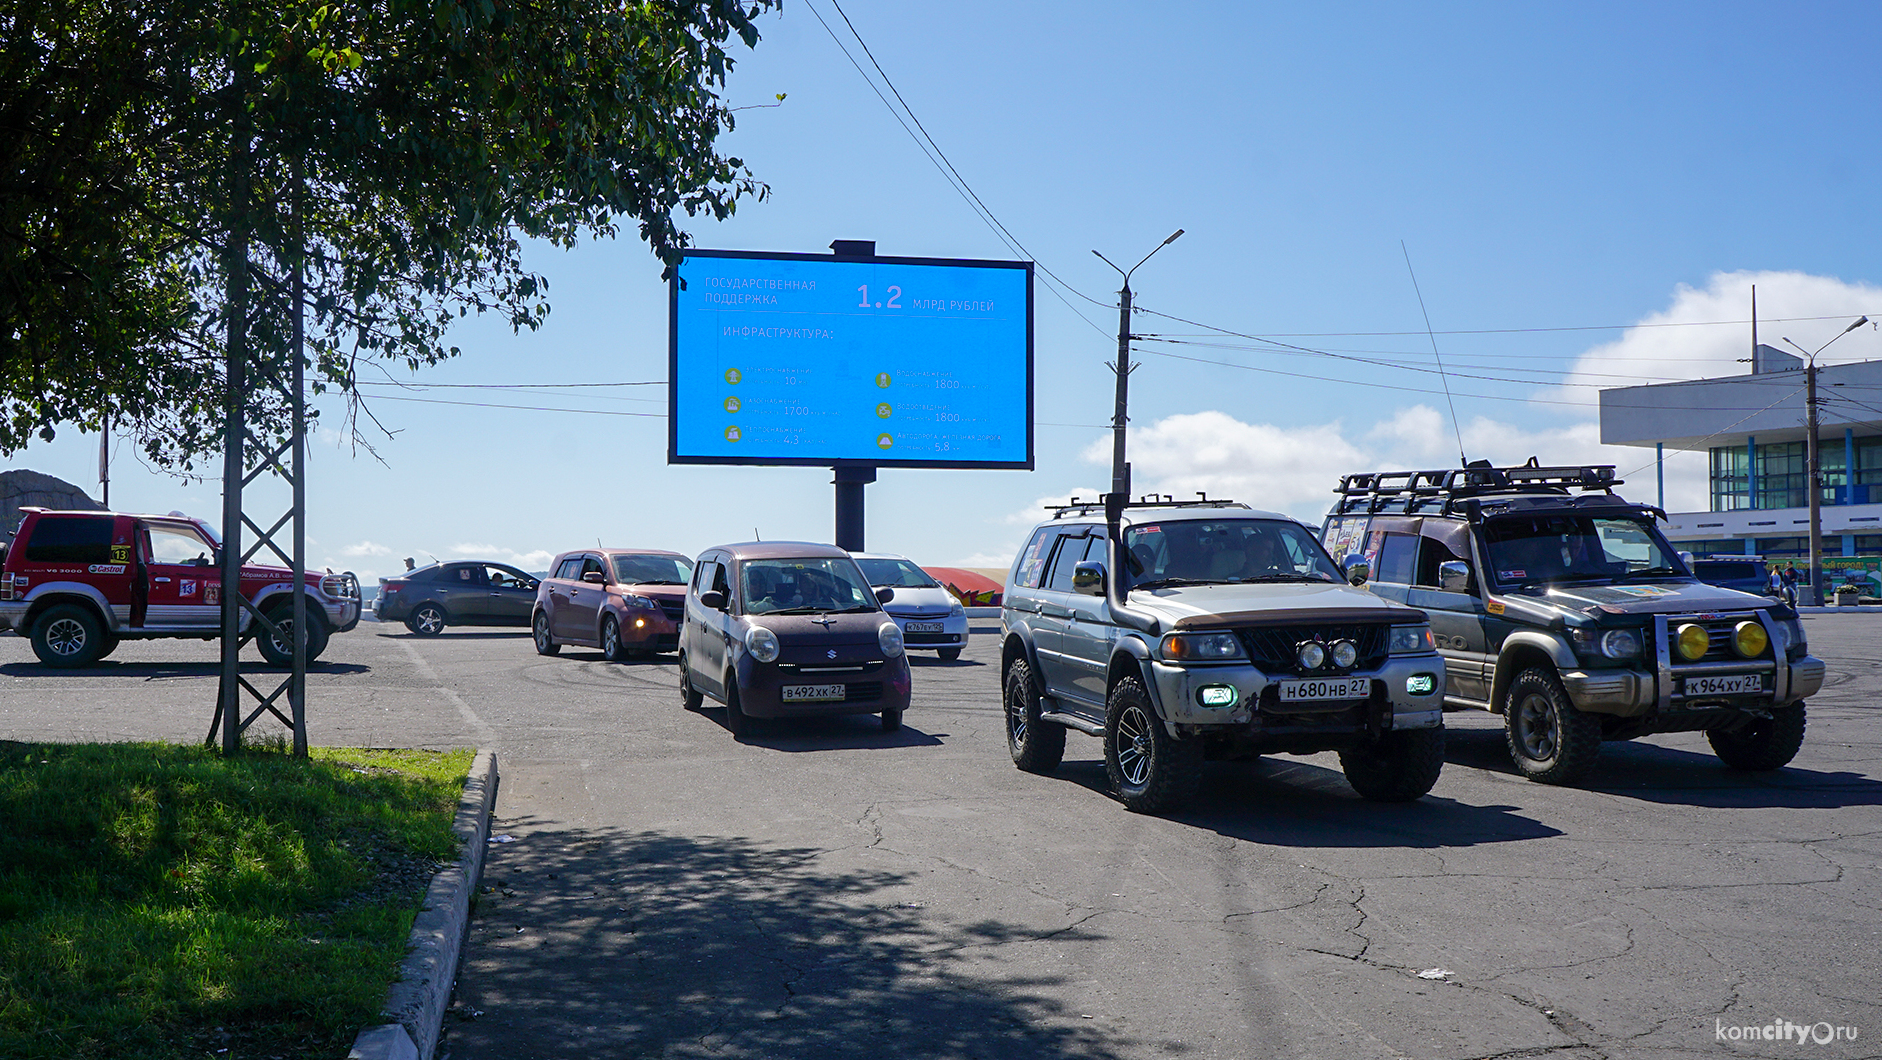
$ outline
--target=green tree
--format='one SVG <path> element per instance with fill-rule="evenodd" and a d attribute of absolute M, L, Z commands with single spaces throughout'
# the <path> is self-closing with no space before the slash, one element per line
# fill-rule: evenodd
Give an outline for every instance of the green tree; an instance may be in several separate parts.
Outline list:
<path fill-rule="evenodd" d="M 346 389 L 372 365 L 422 367 L 457 354 L 444 340 L 450 322 L 469 313 L 499 313 L 516 329 L 538 327 L 548 310 L 545 281 L 521 262 L 526 240 L 567 247 L 585 238 L 616 235 L 624 218 L 670 267 L 688 241 L 678 214 L 728 217 L 740 198 L 766 195 L 741 160 L 723 155 L 715 144 L 734 119 L 721 94 L 733 65 L 732 38 L 756 46 L 755 20 L 780 0 L 370 0 L 355 4 L 237 0 L 17 0 L 0 13 L 0 452 L 14 452 L 63 423 L 94 429 L 108 410 L 155 462 L 187 470 L 220 447 L 224 350 L 236 340 L 277 366 L 293 355 L 291 281 L 297 262 L 305 275 L 306 353 L 316 386 Z M 246 393 L 249 429 L 275 439 L 287 429 L 284 399 L 260 384 Z"/>

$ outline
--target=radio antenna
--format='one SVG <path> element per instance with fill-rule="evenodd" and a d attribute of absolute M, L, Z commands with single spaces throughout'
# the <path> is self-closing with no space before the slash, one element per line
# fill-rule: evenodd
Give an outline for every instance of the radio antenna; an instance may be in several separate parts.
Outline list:
<path fill-rule="evenodd" d="M 1468 466 L 1454 402 L 1448 384 L 1448 377 L 1444 369 L 1429 317 L 1406 247 L 1405 242 L 1401 239 L 1401 248 L 1427 328 L 1428 335 L 1444 389 L 1458 446 L 1460 459 L 1460 468 Z"/>

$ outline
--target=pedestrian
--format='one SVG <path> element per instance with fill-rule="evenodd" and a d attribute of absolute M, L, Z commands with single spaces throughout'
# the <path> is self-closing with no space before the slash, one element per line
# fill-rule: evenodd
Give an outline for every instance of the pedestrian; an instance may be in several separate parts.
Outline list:
<path fill-rule="evenodd" d="M 1786 565 L 1781 578 L 1784 598 L 1790 606 L 1795 607 L 1797 602 L 1797 586 L 1800 578 L 1793 562 Z"/>
<path fill-rule="evenodd" d="M 1784 594 L 1784 589 L 1781 571 L 1777 564 L 1772 564 L 1769 571 L 1767 586 L 1768 594 L 1774 597 L 1782 598 Z"/>

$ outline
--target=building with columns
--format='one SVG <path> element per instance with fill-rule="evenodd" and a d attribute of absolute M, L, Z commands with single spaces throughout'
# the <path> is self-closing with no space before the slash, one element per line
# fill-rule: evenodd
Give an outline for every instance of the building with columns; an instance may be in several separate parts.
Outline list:
<path fill-rule="evenodd" d="M 1809 556 L 1806 376 L 1802 359 L 1759 344 L 1749 374 L 1602 390 L 1599 395 L 1601 442 L 1652 449 L 1661 457 L 1679 451 L 1705 452 L 1708 460 L 1709 503 L 1706 511 L 1668 513 L 1667 537 L 1693 554 L 1744 553 L 1780 560 L 1804 560 Z M 1882 556 L 1882 360 L 1819 367 L 1818 380 L 1822 553 L 1826 557 Z M 1636 488 L 1630 495 L 1639 500 L 1645 492 Z M 1664 508 L 1663 470 L 1660 498 Z"/>

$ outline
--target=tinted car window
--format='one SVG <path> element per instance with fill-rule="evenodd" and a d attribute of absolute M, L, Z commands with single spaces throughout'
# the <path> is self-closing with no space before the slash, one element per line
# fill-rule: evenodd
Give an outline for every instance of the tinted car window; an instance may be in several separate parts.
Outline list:
<path fill-rule="evenodd" d="M 1439 568 L 1443 562 L 1466 561 L 1466 557 L 1455 555 L 1446 544 L 1432 537 L 1425 537 L 1417 561 L 1417 576 L 1415 584 L 1428 587 L 1440 587 Z"/>
<path fill-rule="evenodd" d="M 870 585 L 878 587 L 917 588 L 933 588 L 938 584 L 912 561 L 897 559 L 859 559 L 857 561 Z"/>
<path fill-rule="evenodd" d="M 1051 561 L 1051 569 L 1046 581 L 1046 588 L 1053 591 L 1071 592 L 1075 565 L 1082 560 L 1089 539 L 1083 536 L 1075 537 L 1068 536 L 1061 539 Z"/>
<path fill-rule="evenodd" d="M 585 556 L 577 576 L 578 580 L 590 573 L 599 573 L 605 576 L 606 572 L 599 559 L 593 556 Z"/>
<path fill-rule="evenodd" d="M 105 518 L 43 518 L 37 521 L 31 540 L 26 544 L 25 559 L 31 562 L 64 563 L 110 563 L 110 548 L 114 519 Z"/>
<path fill-rule="evenodd" d="M 1140 582 L 1231 582 L 1265 580 L 1338 580 L 1337 573 L 1309 529 L 1293 521 L 1239 518 L 1199 520 L 1188 519 L 1130 527 L 1124 534 L 1124 544 Z"/>
<path fill-rule="evenodd" d="M 1396 533 L 1386 533 L 1379 553 L 1378 570 L 1374 576 L 1377 581 L 1393 584 L 1408 584 L 1413 581 L 1419 538 L 1415 535 Z"/>
<path fill-rule="evenodd" d="M 577 556 L 566 559 L 557 567 L 556 578 L 566 580 L 580 580 L 580 575 L 582 571 L 584 557 Z"/>
<path fill-rule="evenodd" d="M 690 561 L 677 556 L 637 555 L 617 555 L 612 558 L 616 581 L 629 584 L 685 585 L 691 580 L 692 566 Z"/>
<path fill-rule="evenodd" d="M 484 584 L 485 576 L 482 566 L 467 566 L 452 567 L 445 580 L 449 582 L 460 586 Z"/>
<path fill-rule="evenodd" d="M 1037 530 L 1016 560 L 1011 579 L 1016 587 L 1036 587 L 1046 559 L 1054 533 L 1054 527 L 1044 527 Z"/>

